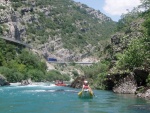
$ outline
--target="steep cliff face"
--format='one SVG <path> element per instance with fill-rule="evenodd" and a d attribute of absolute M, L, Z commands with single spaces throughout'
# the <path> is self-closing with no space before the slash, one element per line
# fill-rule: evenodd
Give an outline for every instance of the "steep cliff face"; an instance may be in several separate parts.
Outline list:
<path fill-rule="evenodd" d="M 16 39 L 17 40 L 22 40 L 23 36 L 24 33 L 25 35 L 25 26 L 24 26 L 20 23 L 20 19 L 22 19 L 18 16 L 21 16 L 15 12 L 11 5 L 11 2 L 7 1 L 7 2 L 4 0 L 2 0 L 0 4 L 1 8 L 0 15 L 1 15 L 0 20 L 2 31 L 1 33 L 3 37 Z"/>
<path fill-rule="evenodd" d="M 105 82 L 103 83 L 107 85 L 106 89 L 112 90 L 117 93 L 131 93 L 133 94 L 138 93 L 137 95 L 140 97 L 149 98 L 149 85 L 148 87 L 149 80 L 148 82 L 150 70 L 149 65 L 149 50 L 150 49 L 146 49 L 150 46 L 146 46 L 148 42 L 150 41 L 145 39 L 149 39 L 149 36 L 145 35 L 145 29 L 143 25 L 145 18 L 140 16 L 135 18 L 134 17 L 133 15 L 132 15 L 134 19 L 133 19 L 129 21 L 127 20 L 131 17 L 127 17 L 126 21 L 127 21 L 120 31 L 120 32 L 115 33 L 111 38 L 111 43 L 108 48 L 105 48 L 110 51 L 111 51 L 107 57 L 107 58 L 111 60 L 112 65 L 109 71 L 110 74 L 105 78 L 107 78 Z M 148 56 L 148 57 L 144 57 L 147 56 Z"/>
<path fill-rule="evenodd" d="M 7 1 L 3 0 L 0 4 L 1 8 L 0 7 L 0 12 L 1 34 L 3 37 L 12 38 L 23 41 L 29 44 L 41 53 L 45 58 L 50 57 L 54 57 L 62 61 L 81 61 L 85 58 L 88 58 L 97 49 L 95 45 L 99 44 L 98 42 L 104 38 L 108 38 L 112 31 L 115 26 L 115 24 L 111 19 L 100 12 L 88 7 L 85 5 L 68 0 L 58 1 L 60 0 L 51 1 L 47 0 L 43 1 L 39 0 L 35 1 L 36 0 L 20 0 L 22 1 L 15 0 Z M 105 29 L 107 25 L 108 29 Z"/>
<path fill-rule="evenodd" d="M 140 18 L 136 20 L 135 20 L 129 24 L 128 28 L 123 32 L 118 32 L 111 37 L 111 43 L 113 51 L 114 56 L 115 54 L 120 52 L 120 53 L 124 51 L 126 49 L 127 49 L 131 41 L 135 39 L 141 38 L 143 35 L 143 33 L 141 32 L 143 28 L 142 24 L 144 21 L 144 19 Z"/>

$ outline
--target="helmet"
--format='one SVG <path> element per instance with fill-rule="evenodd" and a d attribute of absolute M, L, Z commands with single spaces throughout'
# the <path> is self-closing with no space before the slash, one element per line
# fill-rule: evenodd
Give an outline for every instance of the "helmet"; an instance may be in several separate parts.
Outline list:
<path fill-rule="evenodd" d="M 85 80 L 84 83 L 87 84 L 89 82 Z"/>

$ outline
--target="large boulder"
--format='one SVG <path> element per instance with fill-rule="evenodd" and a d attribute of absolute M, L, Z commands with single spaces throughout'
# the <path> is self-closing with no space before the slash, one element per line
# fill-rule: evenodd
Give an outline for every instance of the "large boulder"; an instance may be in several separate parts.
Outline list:
<path fill-rule="evenodd" d="M 71 83 L 70 87 L 75 88 L 82 88 L 83 82 L 85 79 L 85 77 L 83 75 L 82 77 L 78 77 Z"/>
<path fill-rule="evenodd" d="M 137 84 L 134 78 L 134 75 L 132 74 L 130 74 L 125 77 L 119 80 L 117 84 L 113 87 L 113 91 L 116 93 L 120 93 L 125 94 L 123 93 L 128 94 L 134 94 L 135 93 L 137 88 Z"/>
<path fill-rule="evenodd" d="M 106 79 L 105 83 L 107 87 L 106 88 L 110 90 L 113 90 L 113 92 L 118 93 L 130 94 L 134 94 L 135 93 L 137 88 L 137 84 L 135 79 L 134 77 L 134 73 L 118 73 L 114 74 L 111 74 L 107 76 L 107 81 Z"/>
<path fill-rule="evenodd" d="M 32 84 L 32 82 L 30 78 L 26 80 L 22 80 L 21 83 L 21 85 L 24 85 L 22 86 Z"/>
<path fill-rule="evenodd" d="M 4 76 L 0 74 L 0 86 L 11 85 L 9 83 Z"/>
<path fill-rule="evenodd" d="M 148 77 L 149 73 L 149 71 L 145 69 L 137 68 L 136 68 L 131 72 L 124 72 L 112 73 L 107 75 L 107 79 L 104 82 L 105 86 L 106 84 L 106 89 L 111 90 L 112 90 L 116 93 L 123 93 L 127 94 L 131 93 L 132 94 L 137 93 L 139 87 L 143 86 L 144 88 L 147 84 L 147 82 L 146 81 Z M 146 92 L 146 90 L 144 90 L 145 92 L 142 92 L 143 94 L 140 93 L 139 95 L 143 95 L 144 94 L 148 95 L 149 94 L 149 90 Z"/>

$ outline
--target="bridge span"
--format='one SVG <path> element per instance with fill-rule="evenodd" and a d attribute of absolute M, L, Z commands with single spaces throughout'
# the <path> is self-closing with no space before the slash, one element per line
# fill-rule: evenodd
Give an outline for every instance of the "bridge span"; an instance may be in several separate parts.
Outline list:
<path fill-rule="evenodd" d="M 20 44 L 28 48 L 33 48 L 31 46 L 27 44 L 20 41 L 16 40 L 12 38 L 8 38 L 0 36 L 0 38 L 1 38 L 8 41 Z"/>
<path fill-rule="evenodd" d="M 49 63 L 62 64 L 94 64 L 94 62 L 68 62 L 56 61 L 48 61 Z"/>

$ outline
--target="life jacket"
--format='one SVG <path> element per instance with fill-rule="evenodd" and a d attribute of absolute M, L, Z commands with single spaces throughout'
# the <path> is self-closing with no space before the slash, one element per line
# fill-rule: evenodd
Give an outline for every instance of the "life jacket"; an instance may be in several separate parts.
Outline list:
<path fill-rule="evenodd" d="M 84 84 L 83 87 L 85 89 L 89 89 L 89 88 L 88 84 Z"/>

